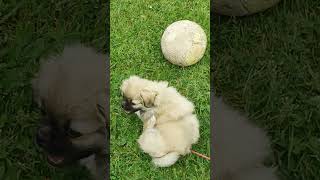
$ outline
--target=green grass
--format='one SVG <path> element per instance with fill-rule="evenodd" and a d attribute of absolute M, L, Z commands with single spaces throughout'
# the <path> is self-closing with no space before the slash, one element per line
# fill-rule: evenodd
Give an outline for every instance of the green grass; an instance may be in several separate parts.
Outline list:
<path fill-rule="evenodd" d="M 203 179 L 209 179 L 210 171 L 210 162 L 193 155 L 188 155 L 182 158 L 174 165 L 168 168 L 158 168 L 154 167 L 149 156 L 141 151 L 136 142 L 142 130 L 142 122 L 135 116 L 128 116 L 121 108 L 121 99 L 119 89 L 121 82 L 125 79 L 134 74 L 150 79 L 159 80 L 166 80 L 180 92 L 194 102 L 196 107 L 196 112 L 200 122 L 200 126 L 201 137 L 198 144 L 194 145 L 193 149 L 204 154 L 210 154 L 210 102 L 209 98 L 210 94 L 209 67 L 210 61 L 209 46 L 203 59 L 195 65 L 185 68 L 178 67 L 167 62 L 161 53 L 160 44 L 161 35 L 167 26 L 177 20 L 186 19 L 192 20 L 198 23 L 204 28 L 209 40 L 209 25 L 210 21 L 209 16 L 209 1 L 188 1 L 150 0 L 135 1 L 131 0 L 119 1 L 112 0 L 110 5 L 111 13 L 110 45 L 111 57 L 111 126 L 111 179 Z"/>
<path fill-rule="evenodd" d="M 20 1 L 6 1 L 0 0 L 0 112 L 0 179 L 6 180 L 25 179 L 43 179 L 48 176 L 50 180 L 67 179 L 87 179 L 86 172 L 78 167 L 72 167 L 65 170 L 55 169 L 49 166 L 39 150 L 37 150 L 34 144 L 34 136 L 39 119 L 38 109 L 32 106 L 30 80 L 39 67 L 39 59 L 53 53 L 61 51 L 65 43 L 75 41 L 79 41 L 95 47 L 99 50 L 105 52 L 107 48 L 106 37 L 106 9 L 107 1 L 84 1 L 80 0 L 72 1 L 44 1 L 40 0 Z"/>
<path fill-rule="evenodd" d="M 283 179 L 293 180 L 291 179 L 304 180 L 319 179 L 320 173 L 320 134 L 320 60 L 320 2 L 311 0 L 300 1 L 296 0 L 292 1 L 282 0 L 279 5 L 265 12 L 248 17 L 240 18 L 232 18 L 215 16 L 211 17 L 214 37 L 213 48 L 214 53 L 213 58 L 214 62 L 212 71 L 214 91 L 227 99 L 232 105 L 241 109 L 248 113 L 251 119 L 259 125 L 266 128 L 271 139 L 276 164 Z"/>

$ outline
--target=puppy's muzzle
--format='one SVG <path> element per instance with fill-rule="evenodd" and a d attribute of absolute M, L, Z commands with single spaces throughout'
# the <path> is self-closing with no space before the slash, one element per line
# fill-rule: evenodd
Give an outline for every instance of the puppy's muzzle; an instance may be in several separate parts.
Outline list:
<path fill-rule="evenodd" d="M 124 110 L 125 110 L 129 107 L 127 107 L 127 102 L 126 101 L 122 101 L 121 105 Z"/>
<path fill-rule="evenodd" d="M 133 113 L 140 110 L 141 109 L 134 108 L 132 104 L 133 103 L 131 103 L 127 100 L 123 100 L 121 104 L 122 108 L 128 113 Z"/>

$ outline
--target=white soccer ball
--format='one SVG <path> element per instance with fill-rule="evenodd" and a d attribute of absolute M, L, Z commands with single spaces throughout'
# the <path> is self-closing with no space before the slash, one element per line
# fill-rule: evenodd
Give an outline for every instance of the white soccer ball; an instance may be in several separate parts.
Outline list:
<path fill-rule="evenodd" d="M 162 52 L 165 58 L 172 63 L 181 66 L 189 66 L 194 64 L 198 62 L 202 58 L 204 54 L 206 49 L 207 41 L 206 35 L 204 31 L 201 26 L 194 22 L 187 20 L 182 20 L 173 23 L 167 27 L 162 36 L 161 41 L 161 46 Z"/>

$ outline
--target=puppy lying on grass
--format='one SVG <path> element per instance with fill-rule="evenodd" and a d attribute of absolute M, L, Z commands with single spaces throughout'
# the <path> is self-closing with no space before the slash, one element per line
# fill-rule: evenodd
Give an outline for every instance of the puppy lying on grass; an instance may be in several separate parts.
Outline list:
<path fill-rule="evenodd" d="M 133 76 L 123 81 L 121 88 L 120 87 L 123 97 L 122 107 L 129 113 L 136 113 L 143 122 L 143 131 L 138 140 L 139 145 L 142 150 L 150 155 L 154 164 L 159 167 L 167 167 L 172 165 L 177 161 L 180 156 L 190 153 L 191 146 L 197 142 L 199 138 L 199 123 L 194 111 L 194 104 L 188 100 L 176 91 L 176 89 L 168 86 L 168 82 L 162 81 L 153 81 L 141 78 L 137 76 Z"/>

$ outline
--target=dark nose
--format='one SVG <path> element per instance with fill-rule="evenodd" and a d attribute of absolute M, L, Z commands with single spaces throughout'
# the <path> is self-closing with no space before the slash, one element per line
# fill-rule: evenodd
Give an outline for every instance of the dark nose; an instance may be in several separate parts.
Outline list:
<path fill-rule="evenodd" d="M 127 102 L 126 101 L 122 101 L 122 108 L 125 109 L 126 109 L 127 106 Z"/>
<path fill-rule="evenodd" d="M 50 138 L 50 134 L 51 128 L 48 126 L 42 126 L 44 127 L 40 127 L 38 130 L 37 135 L 36 139 L 37 137 L 37 142 L 39 145 L 43 145 L 47 142 L 48 142 Z"/>

